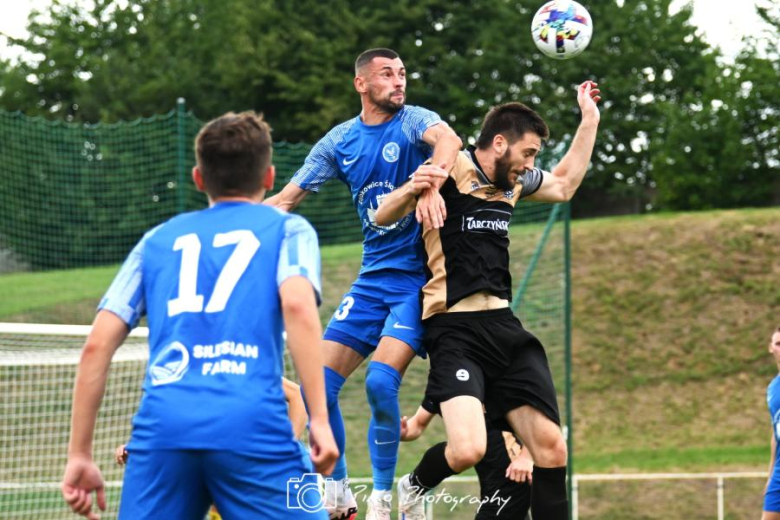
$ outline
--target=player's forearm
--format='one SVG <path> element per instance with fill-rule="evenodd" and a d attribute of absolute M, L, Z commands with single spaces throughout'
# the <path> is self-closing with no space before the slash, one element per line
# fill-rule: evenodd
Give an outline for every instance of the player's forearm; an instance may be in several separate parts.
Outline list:
<path fill-rule="evenodd" d="M 117 315 L 105 310 L 100 310 L 93 323 L 92 329 L 83 348 L 75 382 L 71 419 L 71 433 L 69 445 L 69 455 L 83 455 L 91 458 L 93 437 L 97 414 L 104 394 L 111 361 L 114 353 L 126 338 L 129 330 L 126 324 Z"/>
<path fill-rule="evenodd" d="M 289 212 L 295 209 L 309 193 L 308 191 L 303 189 L 292 183 L 288 183 L 280 192 L 275 195 L 264 200 L 262 203 L 273 206 L 285 211 Z"/>
<path fill-rule="evenodd" d="M 563 179 L 562 188 L 562 198 L 567 201 L 571 199 L 581 184 L 589 166 L 597 135 L 598 121 L 592 118 L 583 118 L 569 149 L 561 161 L 554 169 L 552 174 L 557 177 Z"/>
<path fill-rule="evenodd" d="M 311 420 L 327 420 L 327 411 L 325 398 L 323 357 L 321 345 L 321 337 L 322 333 L 313 290 L 309 282 L 301 277 L 295 277 L 299 280 L 285 282 L 280 293 L 282 300 L 282 308 L 287 335 L 287 343 L 297 372 L 304 390 Z"/>
<path fill-rule="evenodd" d="M 434 416 L 434 415 L 425 409 L 424 407 L 420 406 L 413 417 L 413 418 L 421 428 L 423 431 L 427 428 Z"/>
<path fill-rule="evenodd" d="M 76 455 L 92 457 L 92 449 L 93 437 L 97 414 L 104 394 L 112 354 L 94 344 L 87 343 L 84 347 L 78 369 L 74 390 L 71 423 L 71 432 L 68 452 L 69 456 Z"/>
<path fill-rule="evenodd" d="M 412 182 L 408 182 L 391 193 L 382 201 L 376 212 L 375 217 L 376 223 L 381 226 L 388 226 L 398 221 L 415 209 L 417 202 L 417 194 L 412 191 Z"/>
<path fill-rule="evenodd" d="M 449 172 L 455 163 L 459 152 L 462 147 L 462 142 L 455 132 L 448 128 L 448 131 L 444 132 L 437 140 L 434 146 L 433 153 L 430 163 L 440 166 L 445 170 Z M 445 179 L 443 179 L 437 182 L 437 188 L 441 186 Z"/>
<path fill-rule="evenodd" d="M 283 386 L 288 404 L 288 414 L 293 427 L 294 434 L 296 438 L 300 438 L 306 426 L 308 417 L 306 412 L 305 407 L 300 391 L 299 385 L 283 378 Z"/>

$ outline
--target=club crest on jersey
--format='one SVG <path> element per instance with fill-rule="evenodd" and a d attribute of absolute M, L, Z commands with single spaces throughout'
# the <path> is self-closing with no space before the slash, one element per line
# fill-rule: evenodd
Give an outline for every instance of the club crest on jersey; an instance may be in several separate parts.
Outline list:
<path fill-rule="evenodd" d="M 480 187 L 479 183 L 475 181 L 472 181 L 471 184 L 471 191 L 475 191 L 479 189 Z"/>
<path fill-rule="evenodd" d="M 510 200 L 512 200 L 514 196 L 514 189 L 510 190 L 506 190 L 504 193 L 504 197 Z"/>
<path fill-rule="evenodd" d="M 384 146 L 382 151 L 382 155 L 385 161 L 389 163 L 393 163 L 398 161 L 400 154 L 400 148 L 398 144 L 394 142 L 389 142 Z"/>
<path fill-rule="evenodd" d="M 414 216 L 413 212 L 403 218 L 399 221 L 388 226 L 381 226 L 376 223 L 376 212 L 383 199 L 389 195 L 396 187 L 389 181 L 377 181 L 368 184 L 362 188 L 358 194 L 357 201 L 358 208 L 361 214 L 364 228 L 368 228 L 380 235 L 384 235 L 392 231 L 399 231 L 407 227 Z M 365 207 L 365 213 L 362 212 Z"/>
<path fill-rule="evenodd" d="M 188 370 L 190 356 L 186 347 L 182 344 L 178 342 L 172 342 L 162 350 L 149 367 L 149 374 L 153 385 L 156 386 L 173 383 L 180 380 Z"/>

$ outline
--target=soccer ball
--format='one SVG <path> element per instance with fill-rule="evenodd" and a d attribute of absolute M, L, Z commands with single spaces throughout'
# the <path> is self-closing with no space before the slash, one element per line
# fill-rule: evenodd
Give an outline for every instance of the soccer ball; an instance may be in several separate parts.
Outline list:
<path fill-rule="evenodd" d="M 557 59 L 568 59 L 578 55 L 588 46 L 592 36 L 592 21 L 589 13 L 582 5 L 572 0 L 554 0 L 546 3 L 536 13 L 532 22 L 532 33 L 534 42 L 541 52 L 549 57 Z"/>

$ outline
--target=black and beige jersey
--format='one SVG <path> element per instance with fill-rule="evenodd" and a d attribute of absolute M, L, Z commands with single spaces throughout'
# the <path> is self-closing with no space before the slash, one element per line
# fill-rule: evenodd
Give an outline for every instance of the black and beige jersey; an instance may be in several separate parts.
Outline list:
<path fill-rule="evenodd" d="M 425 245 L 427 282 L 423 289 L 423 320 L 446 311 L 462 299 L 476 293 L 484 291 L 504 299 L 511 300 L 511 277 L 509 272 L 508 227 L 517 200 L 535 193 L 542 184 L 544 172 L 538 169 L 529 170 L 519 177 L 513 190 L 501 190 L 490 182 L 480 167 L 472 148 L 459 153 L 449 177 L 441 187 L 440 192 L 446 204 L 447 217 L 442 228 L 423 231 L 423 238 Z"/>

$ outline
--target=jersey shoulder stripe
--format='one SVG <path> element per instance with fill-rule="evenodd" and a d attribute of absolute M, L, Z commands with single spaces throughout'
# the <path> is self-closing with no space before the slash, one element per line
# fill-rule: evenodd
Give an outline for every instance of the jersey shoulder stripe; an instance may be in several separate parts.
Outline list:
<path fill-rule="evenodd" d="M 337 145 L 342 142 L 349 131 L 359 118 L 355 117 L 334 127 L 321 139 L 316 143 L 307 156 L 303 166 L 293 175 L 292 182 L 301 188 L 310 191 L 317 192 L 325 182 L 336 177 L 340 171 L 336 162 L 335 154 Z"/>

